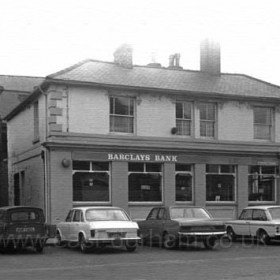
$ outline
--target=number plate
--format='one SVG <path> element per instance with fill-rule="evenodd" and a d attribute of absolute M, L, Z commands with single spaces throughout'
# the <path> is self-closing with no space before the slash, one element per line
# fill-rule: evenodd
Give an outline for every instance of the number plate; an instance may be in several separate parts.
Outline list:
<path fill-rule="evenodd" d="M 35 232 L 35 228 L 33 227 L 28 227 L 24 228 L 16 228 L 16 232 L 19 233 L 31 233 Z"/>
<path fill-rule="evenodd" d="M 111 238 L 120 238 L 125 237 L 126 233 L 118 232 L 108 232 L 108 237 Z"/>

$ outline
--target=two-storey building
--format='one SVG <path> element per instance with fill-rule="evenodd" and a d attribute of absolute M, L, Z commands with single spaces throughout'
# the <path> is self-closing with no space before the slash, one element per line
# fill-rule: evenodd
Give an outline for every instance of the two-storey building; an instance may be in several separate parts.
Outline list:
<path fill-rule="evenodd" d="M 201 71 L 184 70 L 179 66 L 179 54 L 171 55 L 169 67 L 162 67 L 157 63 L 141 66 L 132 65 L 132 48 L 126 44 L 114 52 L 114 62 L 87 60 L 49 76 L 29 97 L 7 116 L 8 128 L 9 162 L 11 201 L 43 207 L 49 222 L 54 224 L 64 219 L 69 207 L 81 205 L 111 205 L 123 207 L 136 219 L 144 218 L 152 206 L 181 204 L 205 206 L 216 218 L 235 218 L 243 207 L 252 204 L 278 204 L 280 199 L 279 176 L 280 118 L 280 87 L 242 74 L 226 74 L 220 72 L 220 50 L 209 43 L 201 45 Z"/>

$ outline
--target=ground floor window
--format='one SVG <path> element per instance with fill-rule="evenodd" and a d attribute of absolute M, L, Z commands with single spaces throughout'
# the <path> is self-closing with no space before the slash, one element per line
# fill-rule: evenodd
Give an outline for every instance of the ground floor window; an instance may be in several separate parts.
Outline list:
<path fill-rule="evenodd" d="M 158 202 L 162 201 L 162 164 L 152 163 L 128 163 L 128 171 L 129 199 L 130 202 Z"/>
<path fill-rule="evenodd" d="M 110 171 L 108 162 L 102 162 L 80 161 L 73 161 L 73 202 L 85 202 L 89 201 L 94 202 L 110 202 Z"/>
<path fill-rule="evenodd" d="M 176 201 L 180 202 L 181 201 L 191 201 L 193 200 L 192 196 L 193 182 L 193 178 L 192 165 L 186 164 L 177 164 L 175 165 L 175 169 L 176 175 L 175 173 L 176 183 Z"/>
<path fill-rule="evenodd" d="M 215 165 L 209 164 L 211 165 L 206 165 L 206 201 L 235 201 L 235 196 L 236 176 L 236 169 L 234 165 Z"/>
<path fill-rule="evenodd" d="M 249 166 L 249 179 L 248 177 L 249 193 L 249 201 L 275 201 L 275 195 L 276 177 L 279 172 L 277 166 Z"/>

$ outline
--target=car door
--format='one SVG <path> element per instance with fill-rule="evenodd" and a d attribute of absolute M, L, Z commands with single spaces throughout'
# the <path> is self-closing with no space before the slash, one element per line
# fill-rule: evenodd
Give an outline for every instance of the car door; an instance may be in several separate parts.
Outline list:
<path fill-rule="evenodd" d="M 251 236 L 257 236 L 257 233 L 258 229 L 262 228 L 266 230 L 267 230 L 266 227 L 265 223 L 266 223 L 268 219 L 267 218 L 267 214 L 266 216 L 265 210 L 261 209 L 254 209 L 252 215 L 252 220 L 250 223 L 250 232 Z"/>
<path fill-rule="evenodd" d="M 252 209 L 244 209 L 241 214 L 239 218 L 233 225 L 233 229 L 236 235 L 249 236 L 250 234 L 250 224 L 252 220 Z"/>
<path fill-rule="evenodd" d="M 156 223 L 158 215 L 159 208 L 153 208 L 148 215 L 145 221 L 141 223 L 141 232 L 143 236 L 144 239 L 148 240 L 152 240 L 152 238 L 153 238 L 156 225 Z"/>
<path fill-rule="evenodd" d="M 78 240 L 78 236 L 82 225 L 81 226 L 82 220 L 82 211 L 80 210 L 75 210 L 74 212 L 72 221 L 70 225 L 70 233 L 69 231 L 70 236 L 71 237 L 69 237 L 71 241 L 76 241 Z"/>
<path fill-rule="evenodd" d="M 71 224 L 74 212 L 73 208 L 72 210 L 69 211 L 67 216 L 65 220 L 66 221 L 59 224 L 59 229 L 61 233 L 61 236 L 62 240 L 71 240 L 69 239 L 70 231 L 70 224 Z"/>

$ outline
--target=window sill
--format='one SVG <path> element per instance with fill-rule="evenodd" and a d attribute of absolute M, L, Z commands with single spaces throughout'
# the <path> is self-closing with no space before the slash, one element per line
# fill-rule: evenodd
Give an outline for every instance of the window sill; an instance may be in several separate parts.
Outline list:
<path fill-rule="evenodd" d="M 162 200 L 161 202 L 154 202 L 151 201 L 147 202 L 129 202 L 128 205 L 131 206 L 150 206 L 154 205 L 156 206 L 163 205 L 163 204 Z"/>
<path fill-rule="evenodd" d="M 110 206 L 113 204 L 111 202 L 103 201 L 105 202 L 99 201 L 100 202 L 90 201 L 74 201 L 76 202 L 72 202 L 73 206 L 96 206 L 98 205 L 105 206 L 103 205 Z"/>
<path fill-rule="evenodd" d="M 275 205 L 276 203 L 276 201 L 249 201 L 248 204 L 249 205 L 251 206 L 256 205 Z"/>
<path fill-rule="evenodd" d="M 207 201 L 206 204 L 206 206 L 237 206 L 237 202 L 235 201 Z"/>

